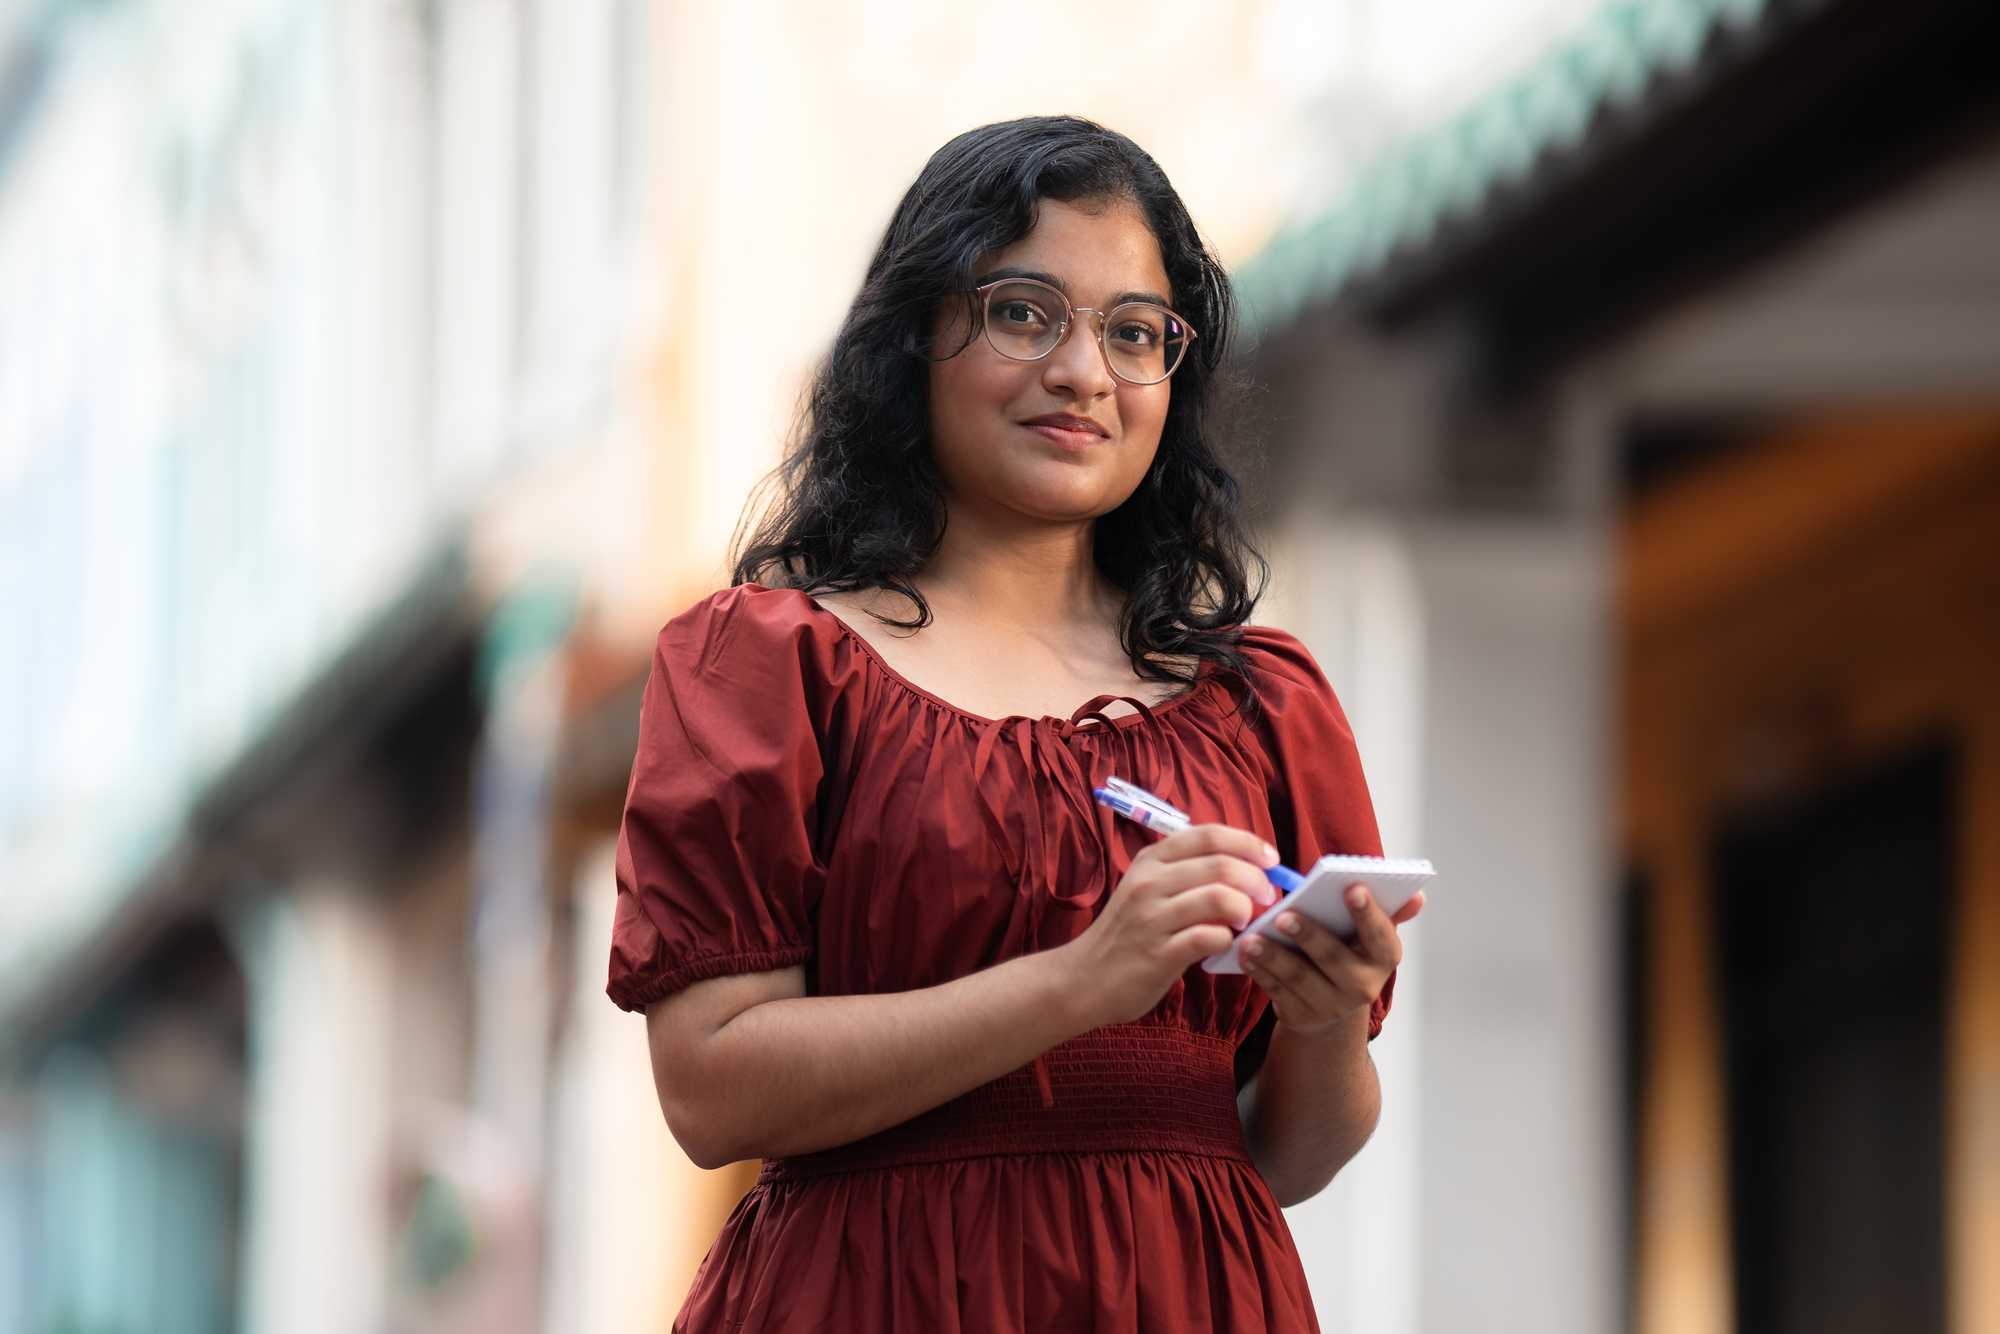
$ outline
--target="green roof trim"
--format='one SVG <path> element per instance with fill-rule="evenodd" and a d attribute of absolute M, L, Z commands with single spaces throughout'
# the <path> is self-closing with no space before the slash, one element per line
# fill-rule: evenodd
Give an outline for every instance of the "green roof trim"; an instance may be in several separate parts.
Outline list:
<path fill-rule="evenodd" d="M 1774 0 L 1611 0 L 1569 36 L 1559 41 L 1518 78 L 1501 85 L 1440 126 L 1402 142 L 1362 169 L 1336 205 L 1318 216 L 1285 228 L 1234 276 L 1247 321 L 1254 331 L 1280 325 L 1381 270 L 1393 255 L 1424 247 L 1446 223 L 1469 220 L 1503 184 L 1521 184 L 1549 152 L 1581 146 L 1602 110 L 1637 102 L 1657 77 L 1693 70 L 1711 37 L 1727 27 L 1747 31 L 1762 23 Z"/>

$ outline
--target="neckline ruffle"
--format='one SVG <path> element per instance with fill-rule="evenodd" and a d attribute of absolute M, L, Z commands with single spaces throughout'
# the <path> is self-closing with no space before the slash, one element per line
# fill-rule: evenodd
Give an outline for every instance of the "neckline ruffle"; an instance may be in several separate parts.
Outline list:
<path fill-rule="evenodd" d="M 905 677 L 885 660 L 878 650 L 841 618 L 799 589 L 771 588 L 752 583 L 745 585 L 767 593 L 794 593 L 815 617 L 822 618 L 860 651 L 877 672 L 893 686 L 975 726 L 983 732 L 1025 724 L 1046 729 L 1063 738 L 1100 733 L 1106 728 L 1084 726 L 1084 721 L 1094 718 L 1112 730 L 1127 731 L 1151 724 L 1212 690 L 1219 676 L 1211 659 L 1200 660 L 1196 682 L 1169 698 L 1150 705 L 1133 695 L 1101 694 L 1081 704 L 1068 716 L 1011 714 L 996 718 L 980 715 L 956 705 Z M 1130 703 L 1136 712 L 1110 716 L 1102 710 L 1110 703 L 1120 701 Z"/>

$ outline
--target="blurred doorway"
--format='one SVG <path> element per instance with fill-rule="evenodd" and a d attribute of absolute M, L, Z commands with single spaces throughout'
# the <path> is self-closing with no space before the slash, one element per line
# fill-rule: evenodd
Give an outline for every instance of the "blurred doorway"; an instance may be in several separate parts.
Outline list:
<path fill-rule="evenodd" d="M 1954 750 L 1939 745 L 1734 816 L 1721 826 L 1711 852 L 1726 1120 L 1733 1281 L 1739 1328 L 1780 1334 L 1942 1334 L 1946 1328 L 1943 1178 L 1945 941 L 1956 770 Z"/>
<path fill-rule="evenodd" d="M 1649 430 L 1622 517 L 1619 610 L 1623 845 L 1640 891 L 1638 1033 L 1632 1212 L 1635 1329 L 1680 1334 L 2000 1329 L 2000 1280 L 1974 1258 L 2000 1253 L 2000 1129 L 1991 1110 L 2000 1075 L 2000 668 L 2000 410 L 1857 410 L 1789 423 Z"/>

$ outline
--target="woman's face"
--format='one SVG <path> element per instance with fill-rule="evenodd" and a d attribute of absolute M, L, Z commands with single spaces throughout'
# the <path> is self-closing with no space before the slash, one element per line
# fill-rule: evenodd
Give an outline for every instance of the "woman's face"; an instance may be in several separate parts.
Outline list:
<path fill-rule="evenodd" d="M 930 368 L 930 424 L 936 461 L 950 500 L 1051 521 L 1084 521 L 1113 510 L 1134 492 L 1155 458 L 1168 406 L 1171 380 L 1141 387 L 1114 378 L 1105 362 L 1094 316 L 1078 314 L 1065 341 L 1041 361 L 1023 362 L 1001 356 L 981 333 L 966 341 L 961 305 L 948 301 L 937 332 L 940 347 L 965 347 Z M 1171 305 L 1172 297 L 1157 241 L 1136 205 L 1124 200 L 1070 203 L 1042 200 L 1036 225 L 1025 237 L 988 257 L 977 282 L 996 276 L 1033 276 L 1062 289 L 1073 306 L 1107 311 L 1138 293 Z"/>

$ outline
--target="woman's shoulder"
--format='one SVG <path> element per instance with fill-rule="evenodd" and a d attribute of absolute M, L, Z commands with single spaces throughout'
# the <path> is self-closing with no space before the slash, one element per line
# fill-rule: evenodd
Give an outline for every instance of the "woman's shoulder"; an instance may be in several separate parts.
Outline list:
<path fill-rule="evenodd" d="M 1285 750 L 1301 747 L 1317 752 L 1330 747 L 1352 747 L 1352 730 L 1340 698 L 1314 655 L 1296 635 L 1276 626 L 1245 626 L 1239 647 L 1250 664 L 1259 696 L 1261 713 L 1274 744 Z"/>
<path fill-rule="evenodd" d="M 659 633 L 656 651 L 682 665 L 703 669 L 731 662 L 770 662 L 772 655 L 824 649 L 837 628 L 808 595 L 796 589 L 745 582 L 725 587 L 702 597 L 669 619 Z"/>
<path fill-rule="evenodd" d="M 1257 624 L 1241 625 L 1240 650 L 1260 674 L 1285 686 L 1325 689 L 1327 685 L 1325 674 L 1308 648 L 1298 637 L 1281 627 Z"/>

